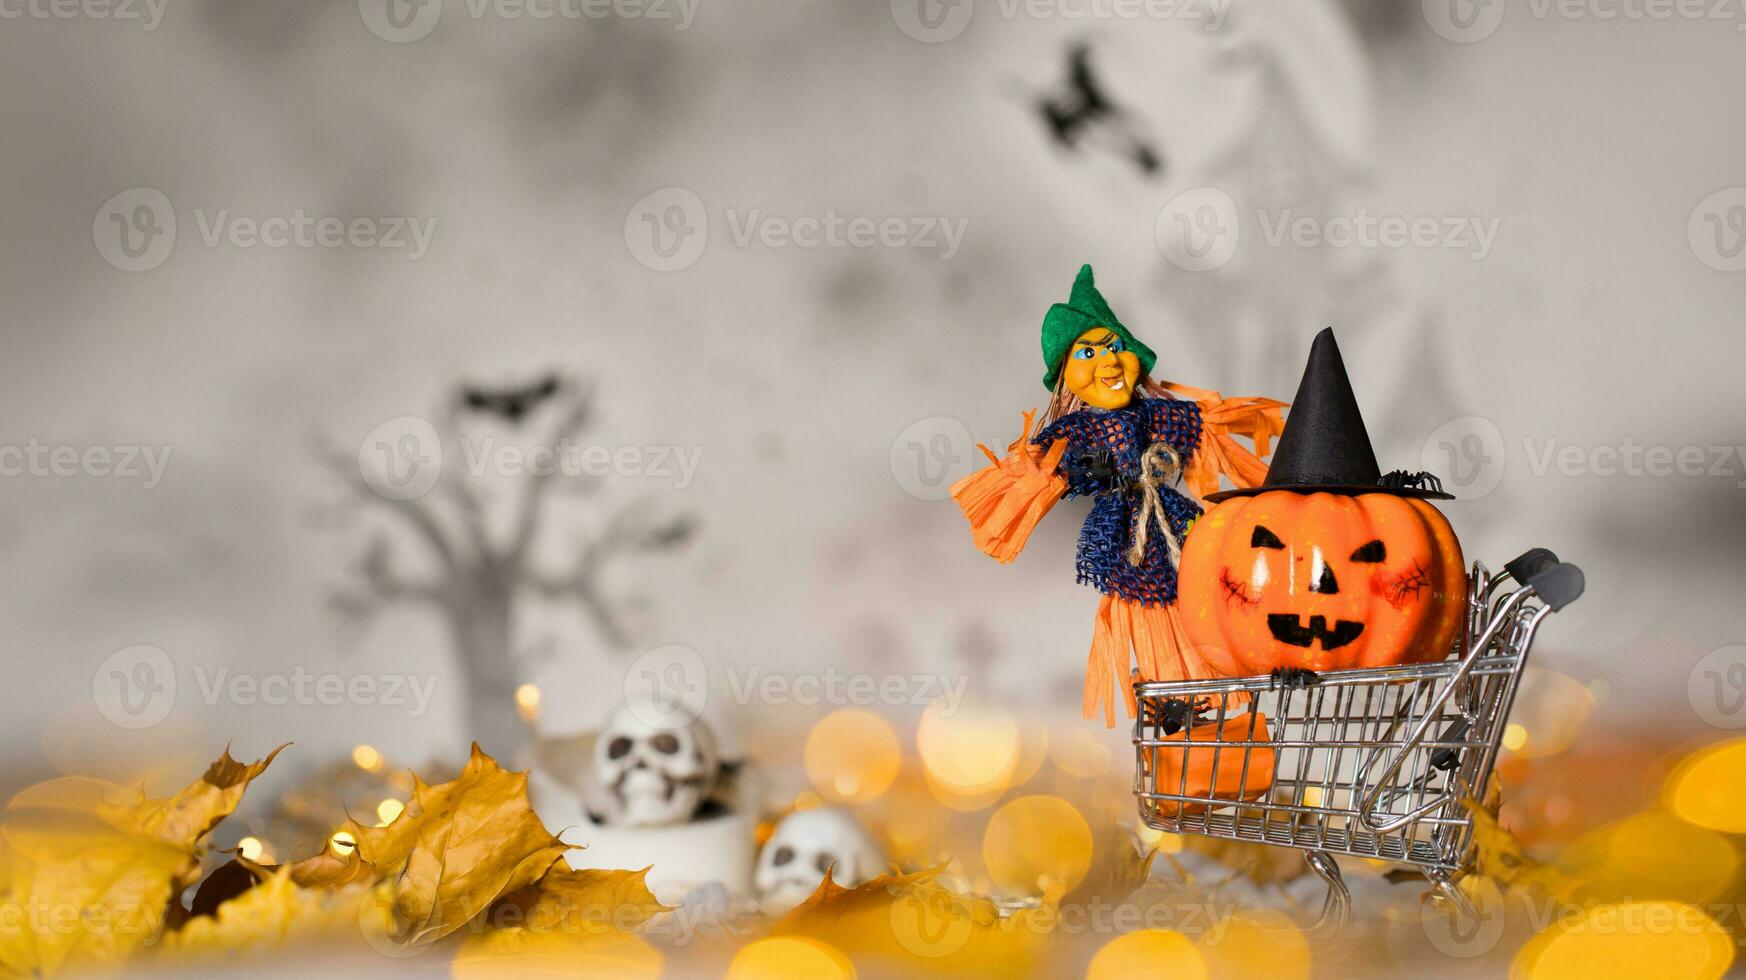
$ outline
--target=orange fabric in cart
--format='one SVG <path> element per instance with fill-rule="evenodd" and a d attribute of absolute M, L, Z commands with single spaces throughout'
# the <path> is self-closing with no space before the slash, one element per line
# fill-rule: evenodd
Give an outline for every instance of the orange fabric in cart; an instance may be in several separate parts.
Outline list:
<path fill-rule="evenodd" d="M 1219 742 L 1271 741 L 1266 715 L 1258 712 L 1227 718 L 1222 727 L 1215 723 L 1202 724 L 1164 739 L 1168 743 L 1184 743 L 1183 747 L 1161 746 L 1147 750 L 1148 763 L 1155 775 L 1153 784 L 1158 792 L 1189 796 L 1199 796 L 1233 803 L 1260 799 L 1271 789 L 1276 774 L 1276 750 L 1270 747 L 1232 747 Z M 1155 801 L 1160 814 L 1167 817 L 1204 812 L 1209 805 L 1161 800 Z M 1218 760 L 1216 780 L 1213 771 L 1215 754 Z"/>

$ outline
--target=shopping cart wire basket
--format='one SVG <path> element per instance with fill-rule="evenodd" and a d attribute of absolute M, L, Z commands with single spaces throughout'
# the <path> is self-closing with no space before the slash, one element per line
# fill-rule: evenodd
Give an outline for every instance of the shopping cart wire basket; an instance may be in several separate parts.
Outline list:
<path fill-rule="evenodd" d="M 1323 672 L 1315 684 L 1297 689 L 1278 687 L 1270 676 L 1135 683 L 1139 709 L 1134 730 L 1137 765 L 1135 792 L 1143 822 L 1160 831 L 1297 848 L 1328 887 L 1321 925 L 1344 925 L 1351 901 L 1334 855 L 1368 857 L 1415 868 L 1465 917 L 1477 914 L 1455 882 L 1473 867 L 1473 817 L 1464 800 L 1485 800 L 1533 636 L 1546 616 L 1578 598 L 1585 587 L 1582 572 L 1544 549 L 1533 549 L 1506 565 L 1497 576 L 1475 561 L 1468 582 L 1467 615 L 1453 656 L 1440 662 Z M 1194 704 L 1197 719 L 1181 724 L 1183 705 Z"/>

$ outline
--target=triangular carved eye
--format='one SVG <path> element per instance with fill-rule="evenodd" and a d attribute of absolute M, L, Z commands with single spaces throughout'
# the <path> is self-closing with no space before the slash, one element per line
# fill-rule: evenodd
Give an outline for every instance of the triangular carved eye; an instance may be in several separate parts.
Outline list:
<path fill-rule="evenodd" d="M 1284 549 L 1285 545 L 1274 532 L 1262 525 L 1257 525 L 1252 532 L 1250 546 L 1255 548 Z"/>
<path fill-rule="evenodd" d="M 1386 560 L 1386 549 L 1384 543 L 1379 539 L 1375 539 L 1360 547 L 1351 554 L 1350 560 L 1356 563 L 1380 563 Z"/>

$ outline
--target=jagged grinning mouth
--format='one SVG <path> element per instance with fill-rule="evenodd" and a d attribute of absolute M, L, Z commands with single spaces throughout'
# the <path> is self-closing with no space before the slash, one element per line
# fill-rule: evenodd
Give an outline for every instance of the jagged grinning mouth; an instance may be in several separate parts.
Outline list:
<path fill-rule="evenodd" d="M 663 772 L 656 771 L 663 783 L 662 800 L 671 803 L 677 789 L 682 786 L 689 787 L 703 785 L 706 781 L 703 776 L 675 779 Z M 627 803 L 625 785 L 629 776 L 633 770 L 627 769 L 618 776 L 608 788 L 622 806 Z"/>
<path fill-rule="evenodd" d="M 1301 617 L 1295 614 L 1276 614 L 1267 615 L 1268 628 L 1275 639 L 1288 645 L 1308 648 L 1319 638 L 1323 650 L 1332 650 L 1348 644 L 1357 638 L 1364 630 L 1364 623 L 1338 619 L 1332 629 L 1328 627 L 1325 616 L 1319 615 L 1310 617 L 1308 625 L 1303 625 Z"/>

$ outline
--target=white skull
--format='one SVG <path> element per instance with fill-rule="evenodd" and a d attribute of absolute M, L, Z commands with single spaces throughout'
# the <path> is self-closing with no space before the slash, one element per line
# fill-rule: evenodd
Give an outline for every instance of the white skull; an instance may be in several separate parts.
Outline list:
<path fill-rule="evenodd" d="M 888 870 L 888 861 L 881 847 L 848 810 L 834 807 L 819 807 L 795 812 L 784 818 L 762 851 L 753 877 L 763 910 L 770 915 L 782 915 L 801 903 L 817 889 L 828 869 L 835 883 L 848 887 L 859 885 Z"/>
<path fill-rule="evenodd" d="M 613 713 L 594 744 L 590 811 L 603 823 L 616 826 L 650 827 L 689 822 L 713 791 L 723 768 L 713 734 L 701 718 L 668 726 L 652 724 L 643 717 L 661 717 L 651 710 L 638 711 L 635 704 L 626 704 Z"/>

